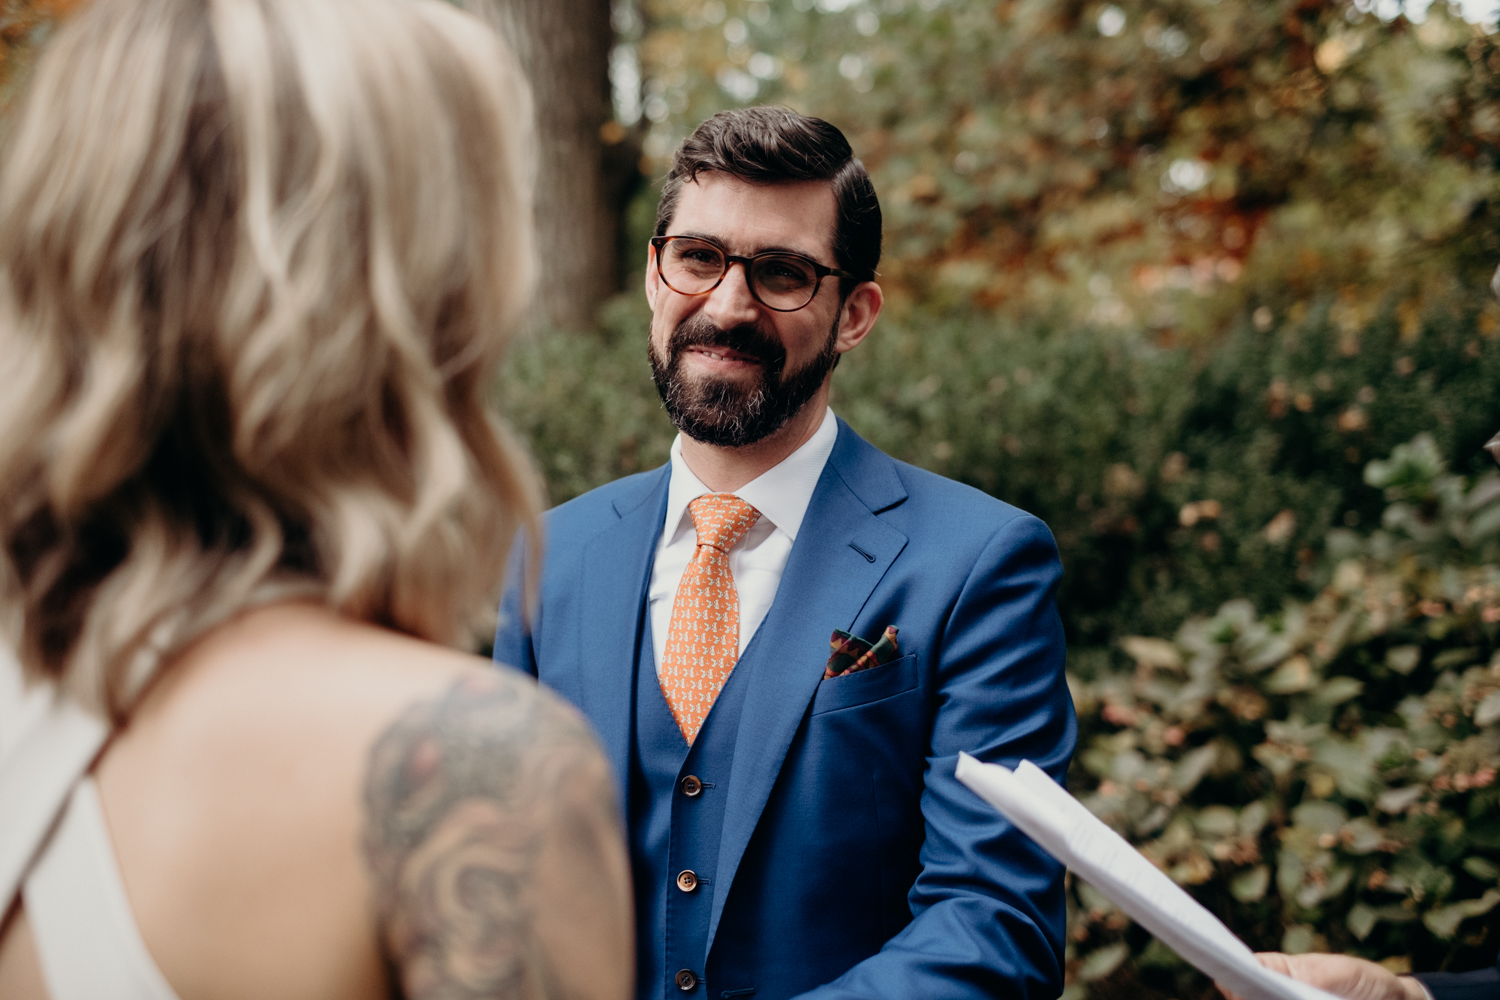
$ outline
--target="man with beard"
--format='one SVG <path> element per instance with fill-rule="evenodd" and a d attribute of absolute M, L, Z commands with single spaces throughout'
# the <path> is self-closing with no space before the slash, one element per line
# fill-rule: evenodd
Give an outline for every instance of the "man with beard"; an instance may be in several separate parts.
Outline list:
<path fill-rule="evenodd" d="M 636 891 L 638 997 L 790 998 L 1054 997 L 1061 991 L 1064 915 L 1061 867 L 954 780 L 958 752 L 1011 764 L 1029 758 L 1061 781 L 1077 736 L 1053 595 L 1061 572 L 1051 535 L 1037 519 L 969 488 L 888 458 L 829 411 L 829 378 L 840 357 L 868 336 L 879 313 L 880 208 L 866 172 L 834 126 L 778 108 L 726 111 L 703 123 L 678 151 L 663 192 L 647 267 L 651 366 L 666 409 L 680 431 L 667 466 L 595 490 L 552 511 L 538 600 L 524 609 L 525 567 L 517 566 L 495 647 L 495 658 L 533 672 L 580 707 L 597 727 L 625 800 Z"/>

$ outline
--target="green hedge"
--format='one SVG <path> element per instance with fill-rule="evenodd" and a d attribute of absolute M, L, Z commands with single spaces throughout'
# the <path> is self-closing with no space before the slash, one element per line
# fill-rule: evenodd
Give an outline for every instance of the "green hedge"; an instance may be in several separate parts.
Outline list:
<path fill-rule="evenodd" d="M 1486 460 L 1478 448 L 1500 423 L 1500 337 L 1477 332 L 1493 322 L 1479 293 L 1415 319 L 1390 308 L 1351 338 L 1335 298 L 1261 312 L 1263 331 L 1248 317 L 1214 349 L 1161 348 L 1143 337 L 962 315 L 947 318 L 889 317 L 842 364 L 834 380 L 834 407 L 854 428 L 892 455 L 976 486 L 1044 518 L 1057 536 L 1067 574 L 1059 599 L 1070 643 L 1085 658 L 1125 634 L 1170 634 L 1187 615 L 1242 597 L 1262 612 L 1317 592 L 1314 560 L 1331 528 L 1374 525 L 1380 498 L 1360 480 L 1364 463 L 1425 430 L 1469 472 Z M 616 303 L 601 334 L 540 336 L 514 350 L 505 388 L 506 409 L 536 450 L 555 502 L 664 460 L 673 434 L 651 386 L 645 347 L 648 316 L 635 295 Z"/>
<path fill-rule="evenodd" d="M 1386 488 L 1382 528 L 1368 537 L 1335 532 L 1316 567 L 1330 582 L 1315 598 L 1260 616 L 1246 600 L 1228 601 L 1215 615 L 1189 618 L 1170 639 L 1126 636 L 1119 644 L 1135 666 L 1070 679 L 1084 730 L 1071 778 L 1074 793 L 1258 949 L 1333 950 L 1388 960 L 1399 970 L 1468 969 L 1491 963 L 1498 945 L 1494 917 L 1500 896 L 1500 618 L 1500 477 L 1492 472 L 1472 482 L 1446 471 L 1431 436 L 1424 435 L 1365 470 L 1370 484 Z M 1069 996 L 1212 995 L 1208 982 L 1127 920 L 1087 884 L 1072 881 L 1069 920 Z"/>

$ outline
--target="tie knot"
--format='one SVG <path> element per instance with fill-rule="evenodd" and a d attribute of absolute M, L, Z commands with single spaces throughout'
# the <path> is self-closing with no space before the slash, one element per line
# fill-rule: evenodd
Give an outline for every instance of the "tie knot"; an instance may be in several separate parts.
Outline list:
<path fill-rule="evenodd" d="M 726 552 L 734 546 L 756 522 L 761 513 L 748 503 L 734 494 L 704 494 L 689 503 L 688 508 L 694 523 L 699 545 L 708 545 Z"/>

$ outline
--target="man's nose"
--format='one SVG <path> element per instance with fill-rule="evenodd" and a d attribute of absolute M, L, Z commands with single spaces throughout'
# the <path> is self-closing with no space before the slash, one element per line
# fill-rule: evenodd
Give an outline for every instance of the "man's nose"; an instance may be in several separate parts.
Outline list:
<path fill-rule="evenodd" d="M 743 323 L 753 322 L 759 318 L 759 306 L 750 291 L 748 266 L 739 262 L 731 262 L 721 282 L 709 295 L 703 312 L 721 329 L 728 329 Z"/>

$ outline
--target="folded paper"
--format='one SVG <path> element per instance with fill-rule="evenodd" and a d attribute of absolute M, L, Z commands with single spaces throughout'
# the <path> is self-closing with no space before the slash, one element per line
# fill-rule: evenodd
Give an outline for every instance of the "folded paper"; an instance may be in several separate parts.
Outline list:
<path fill-rule="evenodd" d="M 1077 875 L 1110 898 L 1118 907 L 1187 961 L 1246 1000 L 1337 1000 L 1327 993 L 1261 966 L 1249 948 L 1213 915 L 1035 765 L 1023 760 L 1014 771 L 997 764 L 985 764 L 961 752 L 955 776 Z"/>

